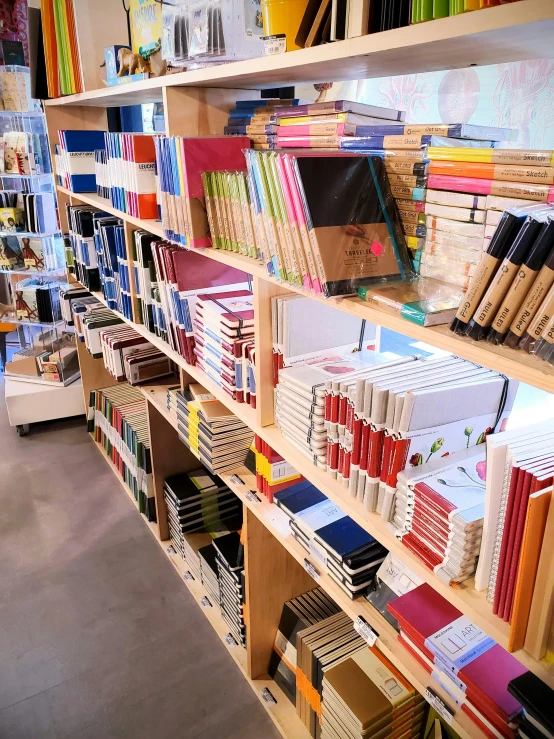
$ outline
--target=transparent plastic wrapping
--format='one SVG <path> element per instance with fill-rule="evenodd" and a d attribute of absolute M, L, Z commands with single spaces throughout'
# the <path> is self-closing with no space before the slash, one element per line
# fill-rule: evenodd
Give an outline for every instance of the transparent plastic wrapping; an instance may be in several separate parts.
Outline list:
<path fill-rule="evenodd" d="M 472 264 L 479 264 L 482 254 L 482 250 L 479 251 L 470 249 L 458 248 L 429 243 L 425 245 L 421 253 L 434 256 L 438 258 L 442 258 L 456 262 L 462 262 Z"/>
<path fill-rule="evenodd" d="M 0 104 L 3 110 L 17 112 L 34 112 L 40 109 L 40 103 L 31 97 L 31 80 L 30 69 L 27 67 L 14 65 L 2 65 L 0 68 Z"/>
<path fill-rule="evenodd" d="M 424 243 L 427 245 L 438 245 L 456 248 L 461 248 L 481 252 L 484 247 L 484 239 L 480 237 L 464 236 L 430 228 L 427 228 Z"/>
<path fill-rule="evenodd" d="M 65 270 L 64 244 L 61 236 L 23 236 L 15 235 L 0 236 L 0 272 L 19 273 L 39 273 Z"/>
<path fill-rule="evenodd" d="M 369 587 L 369 591 L 366 598 L 379 613 L 398 631 L 400 631 L 399 625 L 397 620 L 388 610 L 387 605 L 398 598 L 397 594 L 386 584 L 380 580 L 377 574 Z"/>
<path fill-rule="evenodd" d="M 485 234 L 485 228 L 484 224 L 468 223 L 462 221 L 447 219 L 448 218 L 426 215 L 426 224 L 428 229 L 433 229 L 455 235 L 483 239 Z"/>
<path fill-rule="evenodd" d="M 162 56 L 172 65 L 193 68 L 250 58 L 264 55 L 262 14 L 260 3 L 256 0 L 178 0 L 172 5 L 164 3 L 162 7 Z"/>
<path fill-rule="evenodd" d="M 13 379 L 29 382 L 37 382 L 55 385 L 68 385 L 80 376 L 75 333 L 66 330 L 62 325 L 45 328 L 37 325 L 14 325 L 13 338 L 19 346 L 11 353 L 10 358 L 5 367 L 5 375 Z"/>

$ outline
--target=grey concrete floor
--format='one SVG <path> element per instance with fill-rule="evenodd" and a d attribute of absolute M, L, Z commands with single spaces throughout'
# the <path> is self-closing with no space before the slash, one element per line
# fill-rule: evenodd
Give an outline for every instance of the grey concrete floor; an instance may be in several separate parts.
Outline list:
<path fill-rule="evenodd" d="M 8 423 L 0 379 L 0 739 L 216 739 L 275 739 L 280 736 L 256 697 L 165 556 L 86 433 L 83 419 L 35 426 L 30 436 L 20 439 Z"/>

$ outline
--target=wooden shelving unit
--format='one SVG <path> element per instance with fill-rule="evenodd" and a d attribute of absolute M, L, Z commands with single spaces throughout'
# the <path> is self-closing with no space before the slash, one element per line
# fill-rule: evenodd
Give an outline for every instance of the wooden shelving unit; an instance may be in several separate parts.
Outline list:
<path fill-rule="evenodd" d="M 237 98 L 258 97 L 256 90 L 301 83 L 349 80 L 537 58 L 551 58 L 554 33 L 554 0 L 522 0 L 510 4 L 292 53 L 187 72 L 118 87 L 95 90 L 45 103 L 51 147 L 58 142 L 58 128 L 107 129 L 107 107 L 163 101 L 167 135 L 199 136 L 222 133 L 229 110 Z M 493 615 L 484 592 L 476 592 L 471 581 L 456 589 L 446 586 L 395 538 L 379 515 L 370 513 L 335 480 L 323 472 L 283 437 L 274 423 L 272 378 L 271 296 L 301 289 L 281 284 L 267 275 L 263 264 L 236 254 L 203 248 L 204 256 L 239 268 L 252 275 L 255 306 L 257 409 L 236 402 L 198 368 L 187 365 L 183 357 L 137 322 L 136 302 L 133 321 L 121 318 L 168 355 L 179 369 L 181 386 L 193 380 L 202 384 L 310 481 L 442 595 L 503 646 L 507 648 L 509 626 Z M 248 634 L 247 650 L 233 646 L 229 651 L 258 696 L 266 686 L 277 699 L 276 705 L 263 702 L 284 737 L 305 739 L 308 735 L 289 702 L 265 673 L 284 601 L 315 585 L 303 567 L 308 555 L 279 522 L 275 507 L 246 495 L 255 482 L 245 468 L 237 471 L 243 485 L 230 475 L 223 477 L 244 504 L 245 516 Z M 339 309 L 500 372 L 548 392 L 554 392 L 554 368 L 526 354 L 457 337 L 445 327 L 425 328 L 375 309 L 352 297 L 327 301 Z M 168 549 L 168 530 L 162 483 L 167 476 L 195 468 L 199 463 L 177 437 L 176 422 L 166 408 L 167 382 L 143 387 L 148 410 L 158 524 L 147 525 L 182 576 L 187 565 Z M 398 643 L 395 629 L 364 599 L 351 600 L 323 573 L 318 582 L 352 619 L 362 615 L 379 635 L 377 645 L 421 693 L 430 685 L 453 707 L 453 702 Z M 81 203 L 95 206 L 124 220 L 127 248 L 130 255 L 133 230 L 139 228 L 163 238 L 161 222 L 136 219 L 118 211 L 96 194 L 76 194 L 58 186 L 62 227 L 66 229 L 64 204 Z M 85 406 L 91 389 L 113 384 L 113 377 L 79 345 Z M 550 685 L 554 687 L 554 671 L 520 649 L 514 656 Z M 452 727 L 465 739 L 484 736 L 462 711 L 456 710 Z M 228 631 L 215 609 L 203 609 L 223 642 Z M 184 580 L 198 603 L 203 594 L 200 583 Z"/>

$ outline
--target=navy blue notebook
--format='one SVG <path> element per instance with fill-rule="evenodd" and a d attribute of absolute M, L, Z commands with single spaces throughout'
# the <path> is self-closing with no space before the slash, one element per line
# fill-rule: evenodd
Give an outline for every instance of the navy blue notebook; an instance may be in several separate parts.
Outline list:
<path fill-rule="evenodd" d="M 274 495 L 274 499 L 279 507 L 280 507 L 291 516 L 294 516 L 300 512 L 327 499 L 317 488 L 307 481 L 302 481 Z"/>
<path fill-rule="evenodd" d="M 326 549 L 335 554 L 341 561 L 347 556 L 371 546 L 378 542 L 352 519 L 346 516 L 317 530 L 315 539 Z"/>

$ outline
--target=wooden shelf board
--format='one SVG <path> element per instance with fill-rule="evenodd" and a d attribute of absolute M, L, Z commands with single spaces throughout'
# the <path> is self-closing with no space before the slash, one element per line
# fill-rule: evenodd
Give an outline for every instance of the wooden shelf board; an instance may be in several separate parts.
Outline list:
<path fill-rule="evenodd" d="M 308 293 L 300 287 L 282 283 L 267 275 L 266 269 L 260 262 L 241 255 L 210 248 L 194 250 L 216 261 L 235 267 L 278 286 L 282 289 L 303 294 L 373 323 L 449 352 L 547 392 L 554 392 L 554 367 L 532 355 L 501 346 L 495 346 L 486 342 L 476 342 L 471 339 L 458 336 L 449 331 L 448 326 L 422 327 L 397 315 L 389 314 L 372 307 L 357 298 L 337 298 L 325 299 Z M 64 188 L 57 187 L 61 191 L 70 195 L 81 202 L 98 207 L 136 226 L 163 238 L 163 231 L 160 222 L 136 219 L 112 207 L 108 201 L 94 194 L 78 194 L 74 195 Z"/>
<path fill-rule="evenodd" d="M 250 679 L 247 673 L 247 659 L 246 650 L 240 646 L 229 646 L 225 640 L 229 630 L 217 608 L 204 607 L 200 602 L 206 593 L 201 583 L 196 580 L 185 580 L 183 576 L 188 569 L 186 564 L 179 554 L 175 553 L 169 541 L 163 541 L 159 539 L 157 523 L 149 522 L 141 513 L 141 517 L 179 574 L 182 581 L 194 598 L 221 641 L 226 647 L 245 678 L 270 716 L 283 737 L 287 739 L 310 739 L 309 733 L 297 717 L 295 708 L 278 686 L 269 676 L 254 680 Z M 93 439 L 96 446 L 133 503 L 137 505 L 133 495 L 121 476 L 117 468 L 106 454 L 104 448 Z M 276 700 L 276 704 L 267 703 L 262 696 L 262 692 L 267 687 Z M 152 397 L 157 397 L 158 402 L 164 386 L 158 386 L 155 391 L 154 395 L 149 395 L 148 399 L 152 402 Z"/>
<path fill-rule="evenodd" d="M 117 106 L 161 101 L 163 88 L 174 86 L 260 89 L 308 83 L 363 79 L 507 62 L 551 57 L 554 28 L 554 6 L 550 0 L 520 0 L 519 2 L 462 14 L 429 22 L 277 55 L 194 70 L 115 87 L 101 89 L 47 101 L 46 106 Z"/>

